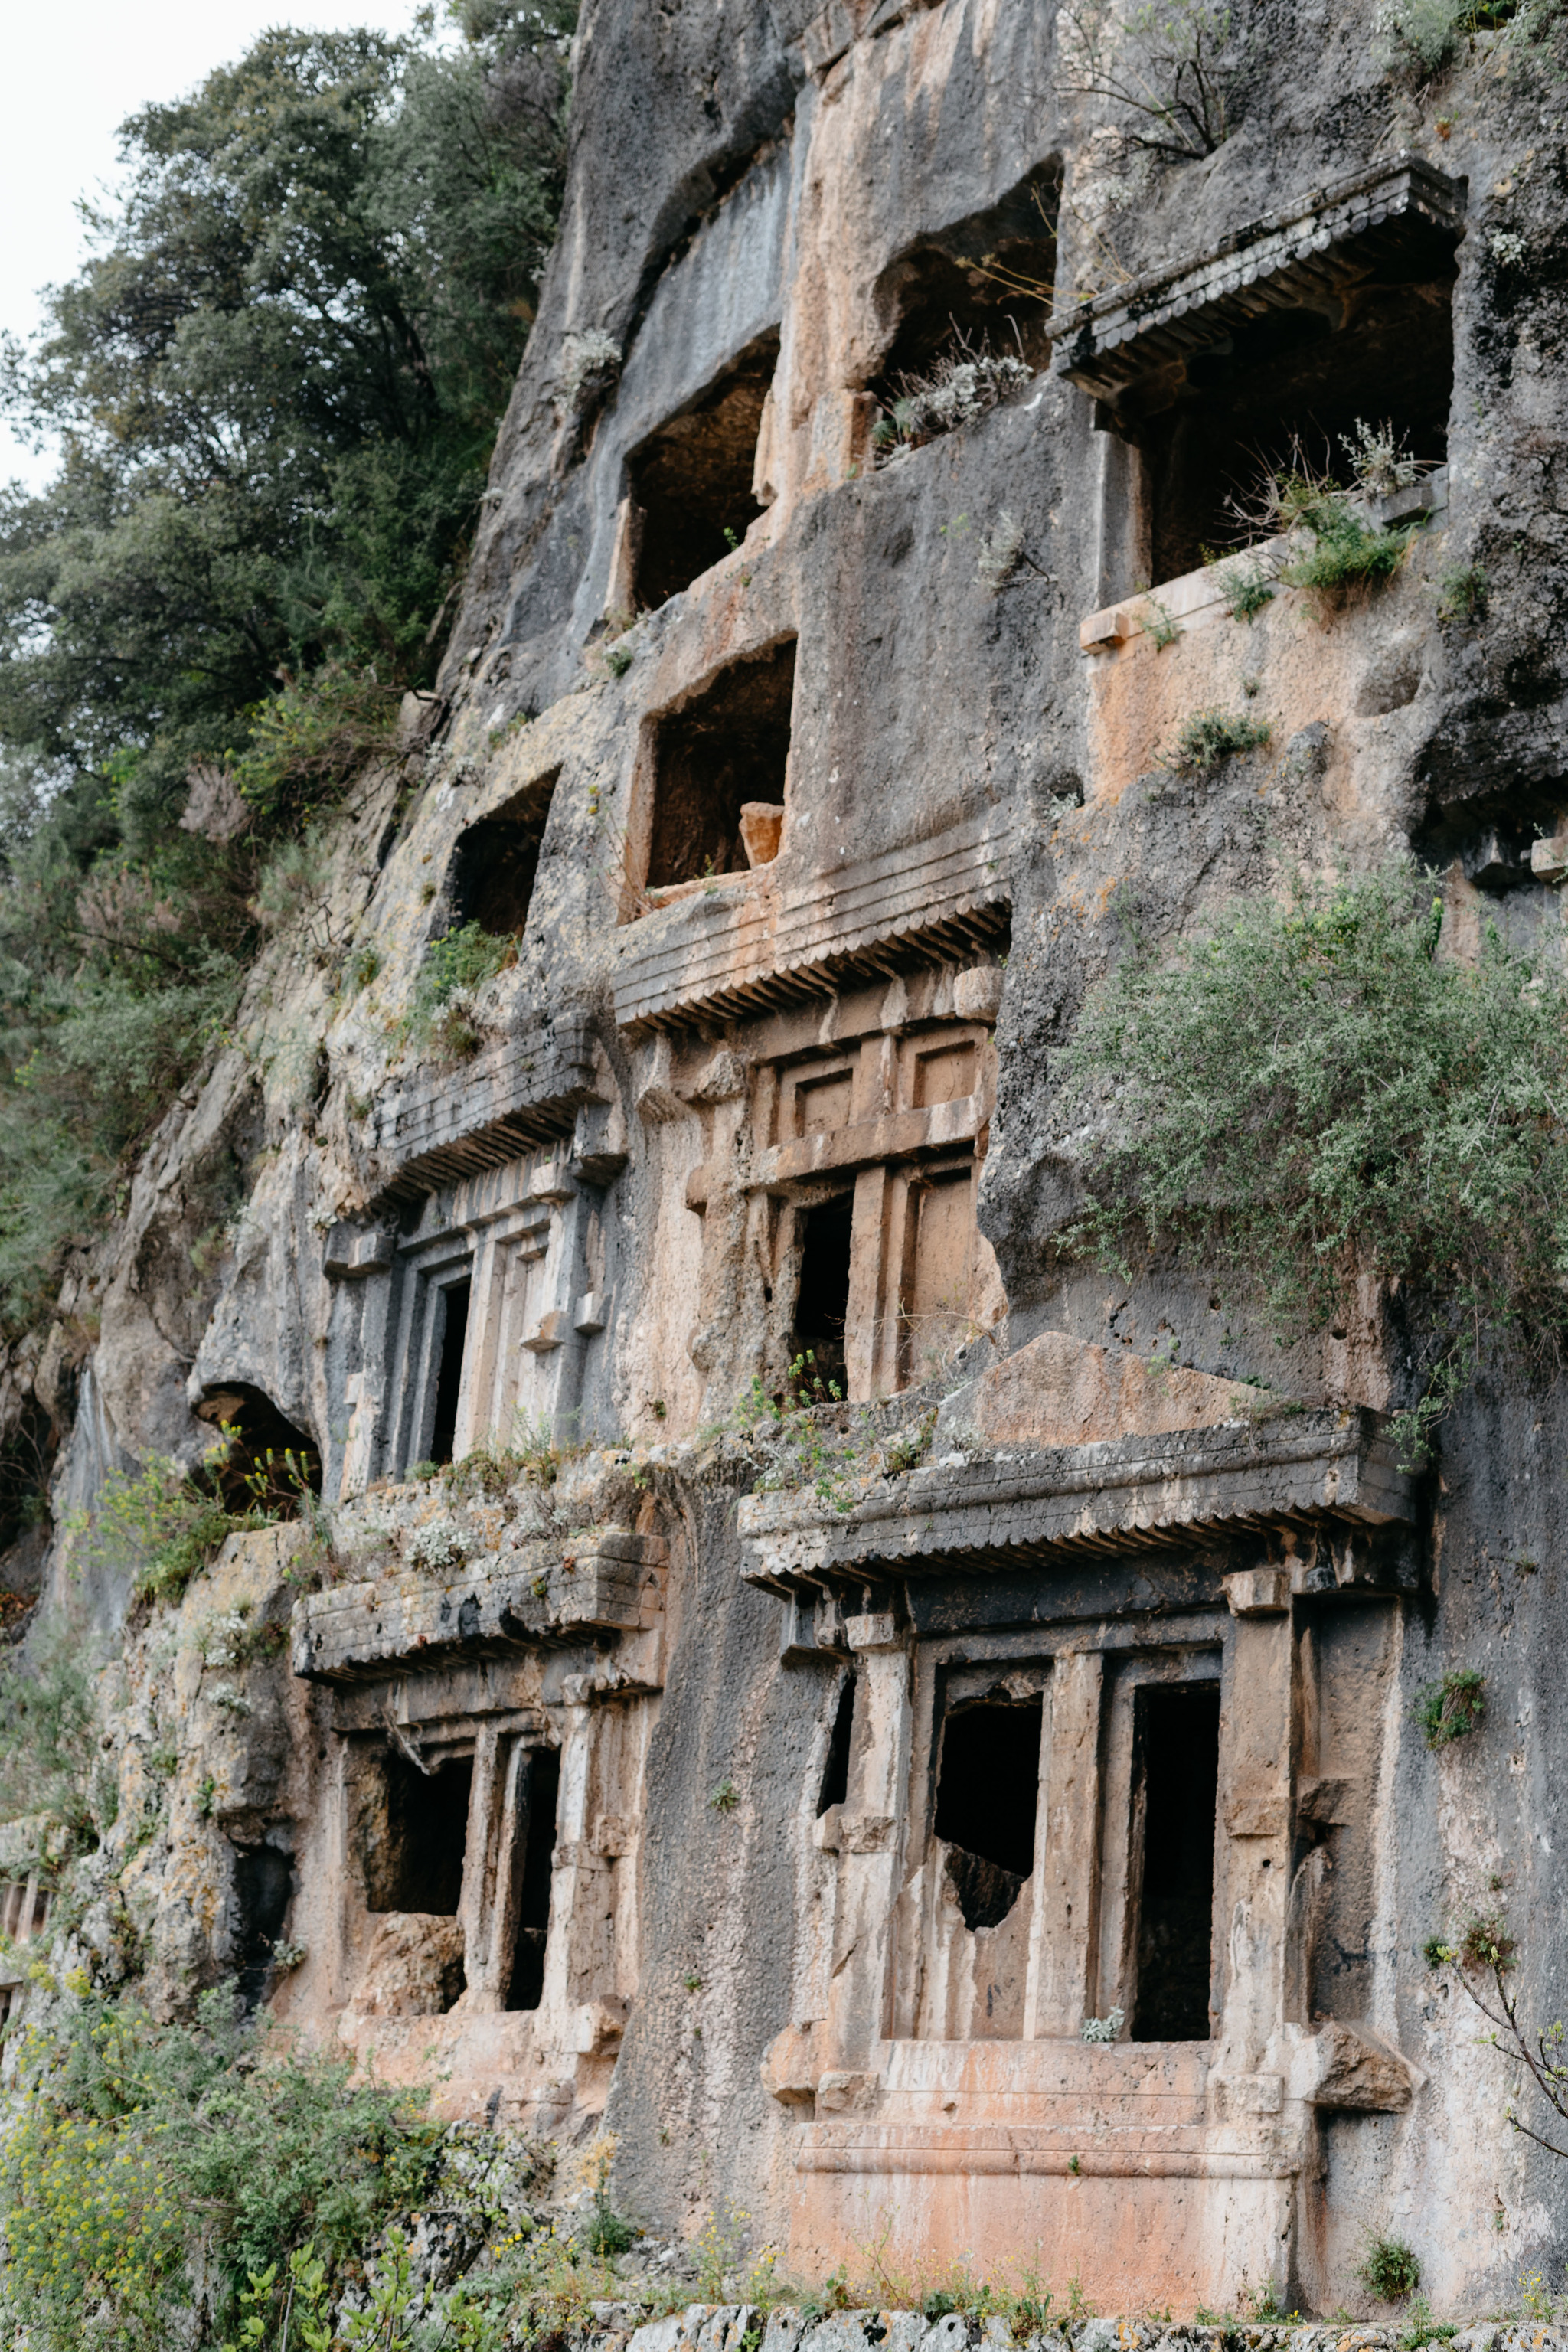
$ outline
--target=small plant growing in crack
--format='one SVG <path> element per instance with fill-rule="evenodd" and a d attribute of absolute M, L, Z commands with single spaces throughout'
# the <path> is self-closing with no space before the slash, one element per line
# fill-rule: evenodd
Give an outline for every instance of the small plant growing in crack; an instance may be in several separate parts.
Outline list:
<path fill-rule="evenodd" d="M 1184 723 L 1173 744 L 1159 757 L 1157 764 L 1171 774 L 1207 773 L 1226 759 L 1249 751 L 1267 744 L 1272 732 L 1268 722 L 1214 707 L 1192 714 Z"/>
<path fill-rule="evenodd" d="M 1010 509 L 1000 509 L 992 531 L 982 535 L 976 566 L 976 583 L 991 596 L 998 595 L 1016 576 L 1020 566 L 1026 567 L 1048 583 L 1053 578 L 1026 551 L 1023 528 Z"/>
<path fill-rule="evenodd" d="M 1183 635 L 1180 623 L 1165 605 L 1153 596 L 1148 596 L 1143 608 L 1142 633 L 1151 638 L 1157 650 L 1163 650 Z"/>
<path fill-rule="evenodd" d="M 1413 1712 L 1424 1731 L 1427 1748 L 1436 1750 L 1480 1728 L 1485 1715 L 1484 1677 L 1477 1669 L 1456 1667 L 1419 1692 Z"/>

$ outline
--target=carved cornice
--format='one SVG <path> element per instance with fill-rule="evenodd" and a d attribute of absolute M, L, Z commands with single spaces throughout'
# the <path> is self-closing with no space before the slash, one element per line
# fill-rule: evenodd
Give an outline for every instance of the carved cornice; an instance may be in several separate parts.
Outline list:
<path fill-rule="evenodd" d="M 1415 1480 L 1400 1468 L 1382 1415 L 1360 1409 L 1316 1411 L 1049 1450 L 1015 1448 L 950 1457 L 892 1480 L 879 1481 L 843 1513 L 811 1489 L 751 1494 L 739 1506 L 747 1580 L 784 1594 L 810 1589 L 824 1578 L 992 1571 L 1059 1555 L 1152 1549 L 1286 1529 L 1404 1528 L 1415 1521 Z"/>
<path fill-rule="evenodd" d="M 1310 305 L 1394 260 L 1404 265 L 1425 250 L 1436 261 L 1463 234 L 1466 185 L 1406 151 L 1386 163 L 1312 191 L 1291 206 L 1241 227 L 1214 254 L 1175 265 L 1054 314 L 1052 371 L 1112 403 L 1129 384 L 1226 336 L 1235 326 L 1272 308 Z"/>

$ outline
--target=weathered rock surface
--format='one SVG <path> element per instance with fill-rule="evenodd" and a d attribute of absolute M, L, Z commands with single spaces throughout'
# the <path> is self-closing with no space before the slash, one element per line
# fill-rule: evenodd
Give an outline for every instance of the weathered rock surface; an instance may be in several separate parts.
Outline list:
<path fill-rule="evenodd" d="M 63 1429 L 46 1601 L 107 1642 L 100 1765 L 120 1800 L 99 1853 L 67 1871 L 83 1964 L 173 2011 L 218 1974 L 455 2113 L 566 2136 L 612 2129 L 621 2203 L 688 2237 L 728 2198 L 796 2272 L 1027 2263 L 1108 2310 L 1356 2309 L 1368 2231 L 1410 2244 L 1439 2311 L 1489 2309 L 1565 2253 L 1557 2161 L 1507 2124 L 1508 2077 L 1427 1941 L 1502 1899 L 1521 1939 L 1521 2012 L 1546 2026 L 1560 2004 L 1563 1385 L 1496 1370 L 1459 1402 L 1429 1479 L 1400 1470 L 1383 1418 L 1415 1395 L 1401 1302 L 1368 1283 L 1344 1325 L 1289 1348 L 1199 1268 L 1063 1265 L 1083 1145 L 1058 1119 L 1060 1062 L 1088 991 L 1128 948 L 1190 940 L 1233 900 L 1410 846 L 1443 868 L 1448 938 L 1560 949 L 1563 900 L 1529 846 L 1566 824 L 1563 136 L 1554 83 L 1492 32 L 1418 89 L 1385 69 L 1371 9 L 1254 11 L 1227 137 L 1202 159 L 1150 156 L 1065 84 L 1058 12 L 1028 5 L 596 0 L 580 32 L 566 218 L 493 468 L 437 710 L 350 796 L 321 878 L 328 925 L 275 938 L 226 1044 L 163 1123 L 115 1227 L 0 1379 L 0 1426 L 34 1402 Z M 1295 588 L 1237 618 L 1195 556 L 1162 582 L 1150 551 L 1179 542 L 1159 404 L 1190 358 L 1144 341 L 1175 271 L 1195 325 L 1289 263 L 1288 311 L 1331 355 L 1310 397 L 1447 418 L 1410 554 L 1388 586 L 1329 611 Z M 116 1470 L 211 1443 L 200 1404 L 253 1389 L 322 1457 L 321 1521 L 233 1538 L 176 1606 L 145 1606 L 77 1527 Z M 1002 342 L 1014 310 L 1029 383 L 886 465 L 872 415 L 959 315 Z M 773 2312 L 761 2352 L 977 2344 L 964 2317 Z M 482 902 L 517 954 L 435 1031 L 416 1016 L 428 945 Z M 1159 764 L 1191 713 L 1246 703 L 1268 740 L 1195 775 Z M 1411 1716 L 1418 1691 L 1458 1665 L 1486 1676 L 1484 1727 L 1431 1752 Z M 756 2315 L 704 2306 L 631 2335 L 637 2352 L 737 2352 Z M 1392 2352 L 1387 2327 L 1229 2328 L 1252 2351 Z M 1073 2352 L 1219 2340 L 1184 2320 L 1066 2329 Z M 191 1258 L 225 1152 L 249 1186 L 216 1262 Z M 1468 2330 L 1464 2352 L 1548 2352 L 1546 2327 Z M 808 1421 L 779 1403 L 805 1352 L 832 1404 Z M 1485 612 L 1443 618 L 1446 580 L 1479 563 Z M 984 1918 L 965 1922 L 956 1853 L 986 1865 Z M 998 250 L 1055 279 L 1005 290 Z M 476 895 L 527 870 L 526 905 Z"/>

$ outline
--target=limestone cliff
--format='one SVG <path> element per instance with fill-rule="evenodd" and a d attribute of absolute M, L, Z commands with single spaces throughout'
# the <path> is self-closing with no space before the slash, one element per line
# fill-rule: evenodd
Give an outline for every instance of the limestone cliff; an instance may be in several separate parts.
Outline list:
<path fill-rule="evenodd" d="M 1364 872 L 1407 848 L 1442 870 L 1448 933 L 1558 953 L 1564 765 L 1563 139 L 1556 82 L 1507 29 L 1466 32 L 1438 74 L 1403 74 L 1372 14 L 1284 0 L 1238 12 L 1224 134 L 1208 152 L 1164 153 L 1074 68 L 1067 19 L 1025 0 L 593 0 L 578 38 L 569 196 L 437 696 L 408 699 L 395 754 L 363 776 L 221 1048 L 164 1120 L 124 1209 L 6 1375 L 63 1430 L 42 1608 L 103 1643 L 101 1765 L 119 1798 L 96 1854 L 41 1867 L 82 1963 L 174 2010 L 218 1975 L 460 2113 L 562 2137 L 614 2130 L 621 2204 L 677 2233 L 730 2198 L 803 2273 L 824 2274 L 888 2229 L 899 2256 L 1038 2257 L 1107 2308 L 1226 2306 L 1247 2284 L 1313 2311 L 1352 2301 L 1368 2229 L 1414 2247 L 1438 2307 L 1471 2311 L 1563 2254 L 1559 2160 L 1508 2128 L 1504 2070 L 1422 1948 L 1502 1895 L 1531 2017 L 1556 2014 L 1562 1519 L 1563 1383 L 1488 1373 L 1455 1406 L 1431 1473 L 1409 1468 L 1386 1421 L 1415 1395 L 1400 1298 L 1365 1283 L 1359 1317 L 1285 1348 L 1200 1266 L 1153 1255 L 1121 1277 L 1055 1247 L 1085 1195 L 1057 1083 L 1086 995 L 1137 936 L 1158 951 L 1307 873 Z M 1256 452 L 1363 420 L 1407 436 L 1415 478 L 1362 487 L 1360 513 L 1410 542 L 1387 583 L 1334 604 L 1279 581 L 1253 613 L 1204 554 Z M 91 1534 L 106 1480 L 163 1454 L 198 1465 L 225 1401 L 319 1456 L 321 1495 L 292 1525 L 237 1533 L 176 1601 L 133 1600 L 126 1555 Z M 1412 1715 L 1419 1691 L 1456 1667 L 1486 1678 L 1481 1731 L 1429 1750 Z M 436 989 L 431 949 L 468 922 L 510 947 L 473 987 Z M 1250 713 L 1253 738 L 1202 766 L 1167 757 L 1188 719 Z M 210 1251 L 214 1169 L 236 1160 L 244 1196 Z"/>

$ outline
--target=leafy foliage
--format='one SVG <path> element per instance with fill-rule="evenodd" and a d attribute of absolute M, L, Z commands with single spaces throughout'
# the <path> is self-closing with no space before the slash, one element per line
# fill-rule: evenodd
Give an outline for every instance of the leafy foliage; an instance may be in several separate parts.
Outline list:
<path fill-rule="evenodd" d="M 1462 1668 L 1449 1670 L 1437 1681 L 1421 1689 L 1414 1711 L 1423 1728 L 1428 1748 L 1436 1749 L 1479 1728 L 1485 1715 L 1484 1677 L 1477 1669 Z"/>
<path fill-rule="evenodd" d="M 1249 623 L 1274 598 L 1276 588 L 1272 575 L 1259 560 L 1255 559 L 1250 562 L 1237 562 L 1229 566 L 1221 576 L 1221 583 L 1226 595 L 1231 616 Z"/>
<path fill-rule="evenodd" d="M 1438 619 L 1444 623 L 1474 622 L 1485 616 L 1488 604 L 1488 576 L 1482 565 L 1473 564 L 1453 569 L 1445 573 L 1440 583 Z"/>
<path fill-rule="evenodd" d="M 386 749 L 400 691 L 431 673 L 468 543 L 496 422 L 510 393 L 557 215 L 564 161 L 565 52 L 574 0 L 468 0 L 458 47 L 438 43 L 431 16 L 409 38 L 273 30 L 181 101 L 145 108 L 122 127 L 123 194 L 89 215 L 93 255 L 76 280 L 51 292 L 42 337 L 0 354 L 0 399 L 20 427 L 59 439 L 61 463 L 44 490 L 0 489 L 0 1327 L 26 1325 L 53 1287 L 62 1251 L 100 1222 L 171 1101 L 228 1029 L 260 937 L 255 895 L 269 844 L 321 818 L 353 775 Z"/>
<path fill-rule="evenodd" d="M 1420 526 L 1416 523 L 1377 528 L 1356 511 L 1347 498 L 1330 494 L 1306 501 L 1299 520 L 1310 533 L 1311 545 L 1280 567 L 1279 577 L 1288 585 L 1298 586 L 1329 599 L 1387 583 L 1401 567 Z"/>
<path fill-rule="evenodd" d="M 480 1045 L 480 1034 L 468 1016 L 473 995 L 502 969 L 516 961 L 517 947 L 513 938 L 487 932 L 476 919 L 456 927 L 430 945 L 416 984 L 408 1022 L 419 1051 L 457 1061 L 469 1057 Z"/>
<path fill-rule="evenodd" d="M 293 1513 L 310 1494 L 315 1458 L 286 1450 L 280 1458 L 270 1448 L 244 1469 L 226 1434 L 191 1475 L 171 1458 L 153 1454 L 138 1473 L 112 1471 L 104 1478 L 96 1505 L 75 1521 L 76 1558 L 128 1580 L 138 1599 L 176 1601 L 231 1533 L 267 1527 Z"/>
<path fill-rule="evenodd" d="M 229 762 L 235 786 L 258 822 L 266 826 L 307 819 L 320 805 L 336 799 L 345 780 L 378 752 L 385 752 L 396 707 L 395 692 L 342 666 L 332 663 L 306 685 L 290 682 L 258 706 L 250 729 L 248 749 Z"/>
<path fill-rule="evenodd" d="M 220 2299 L 232 2308 L 247 2279 L 307 2241 L 331 2261 L 358 2251 L 384 2216 L 405 2207 L 426 2181 L 440 2136 L 421 2116 L 422 2098 L 351 2083 L 351 2067 L 260 2045 L 242 2022 L 231 1990 L 204 1994 L 195 2025 L 158 2025 L 133 2003 L 85 1998 L 57 2035 L 29 2032 L 23 2042 L 21 2109 L 0 2151 L 0 2213 L 9 2261 L 7 2291 L 35 2343 L 75 2350 L 82 2313 L 103 2296 L 115 2315 L 114 2342 L 160 2344 L 160 2313 L 189 2295 L 188 2264 L 200 2250 L 216 2270 Z"/>
<path fill-rule="evenodd" d="M 1365 877 L 1298 881 L 1286 899 L 1244 904 L 1222 928 L 1163 961 L 1138 948 L 1090 1003 L 1071 1051 L 1067 1118 L 1081 1122 L 1082 1169 L 1092 1201 L 1065 1242 L 1120 1265 L 1134 1235 L 1226 1268 L 1261 1292 L 1281 1337 L 1336 1321 L 1358 1270 L 1405 1284 L 1426 1332 L 1426 1392 L 1399 1430 L 1412 1459 L 1489 1340 L 1512 1329 L 1550 1352 L 1561 1343 L 1565 1310 L 1559 1277 L 1568 1270 L 1568 1000 L 1555 968 L 1537 971 L 1490 939 L 1474 970 L 1437 954 L 1443 908 L 1429 876 L 1398 862 Z"/>
<path fill-rule="evenodd" d="M 1237 566 L 1226 577 L 1234 612 L 1248 618 L 1268 600 L 1274 581 L 1306 589 L 1331 605 L 1352 593 L 1385 583 L 1400 569 L 1424 520 L 1420 515 L 1393 526 L 1380 526 L 1366 513 L 1363 501 L 1380 499 L 1414 484 L 1426 468 L 1405 448 L 1392 423 L 1372 424 L 1358 417 L 1350 435 L 1342 436 L 1340 467 L 1312 464 L 1298 440 L 1289 464 L 1266 475 L 1254 498 L 1230 501 L 1237 519 L 1248 531 L 1285 536 L 1293 542 L 1286 551 L 1254 557 L 1249 571 Z"/>
<path fill-rule="evenodd" d="M 1401 2242 L 1374 2236 L 1371 2241 L 1358 2274 L 1368 2294 L 1384 2302 L 1403 2301 L 1415 2293 L 1420 2283 L 1420 2265 L 1414 2252 Z"/>
<path fill-rule="evenodd" d="M 1449 63 L 1461 45 L 1473 42 L 1476 34 L 1512 25 L 1517 37 L 1528 41 L 1541 37 L 1538 24 L 1519 24 L 1521 16 L 1544 15 L 1544 11 L 1521 11 L 1515 0 L 1385 0 L 1376 17 L 1380 64 L 1384 72 L 1415 82 L 1425 82 Z"/>
<path fill-rule="evenodd" d="M 1160 764 L 1174 773 L 1206 773 L 1227 757 L 1242 754 L 1268 743 L 1271 730 L 1268 723 L 1211 707 L 1191 715 L 1184 723 L 1169 751 L 1162 755 Z"/>
<path fill-rule="evenodd" d="M 78 1630 L 62 1624 L 51 1631 L 36 1633 L 25 1655 L 13 1651 L 0 1665 L 0 1819 L 41 1814 L 80 1834 L 91 1828 L 90 1786 L 98 1738 L 90 1680 L 90 1659 Z"/>
<path fill-rule="evenodd" d="M 63 781 L 37 760 L 0 757 L 0 1322 L 16 1328 L 38 1309 L 68 1238 L 89 1234 L 181 1084 L 233 1016 L 255 923 L 247 903 L 253 866 L 245 856 L 213 848 L 174 827 L 136 856 L 128 852 L 113 779 L 82 774 Z"/>
<path fill-rule="evenodd" d="M 362 30 L 329 35 L 274 29 L 183 101 L 147 107 L 122 127 L 125 191 L 118 208 L 89 215 L 97 251 L 79 278 L 50 297 L 50 327 L 34 349 L 7 352 L 6 402 L 26 425 L 65 436 L 61 472 L 39 497 L 13 492 L 0 515 L 1 738 L 87 763 L 141 748 L 140 795 L 178 794 L 191 757 L 222 754 L 236 718 L 331 654 L 393 679 L 429 668 L 435 621 L 463 555 L 497 416 L 509 394 L 554 222 L 562 172 L 564 0 L 497 10 L 458 55 Z"/>

